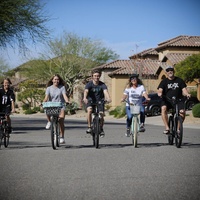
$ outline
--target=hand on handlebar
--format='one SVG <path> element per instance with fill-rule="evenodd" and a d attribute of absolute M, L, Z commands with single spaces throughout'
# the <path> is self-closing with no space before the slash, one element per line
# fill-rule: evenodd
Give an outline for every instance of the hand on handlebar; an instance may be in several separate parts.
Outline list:
<path fill-rule="evenodd" d="M 107 99 L 106 101 L 105 99 L 105 103 L 111 103 L 113 101 L 111 99 Z"/>
<path fill-rule="evenodd" d="M 83 101 L 86 105 L 88 103 L 88 99 L 84 98 Z"/>
<path fill-rule="evenodd" d="M 66 107 L 67 106 L 71 104 L 70 102 L 65 102 Z"/>
<path fill-rule="evenodd" d="M 187 99 L 191 98 L 191 94 L 188 94 L 186 95 Z"/>

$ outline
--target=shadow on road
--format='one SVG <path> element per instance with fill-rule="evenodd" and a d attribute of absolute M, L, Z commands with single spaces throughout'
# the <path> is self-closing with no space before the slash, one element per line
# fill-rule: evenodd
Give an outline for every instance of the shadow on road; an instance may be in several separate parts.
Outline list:
<path fill-rule="evenodd" d="M 123 148 L 129 146 L 133 146 L 130 144 L 99 144 L 99 148 L 97 149 L 105 148 Z M 65 148 L 70 149 L 75 149 L 90 148 L 94 148 L 96 149 L 93 145 L 66 145 Z"/>

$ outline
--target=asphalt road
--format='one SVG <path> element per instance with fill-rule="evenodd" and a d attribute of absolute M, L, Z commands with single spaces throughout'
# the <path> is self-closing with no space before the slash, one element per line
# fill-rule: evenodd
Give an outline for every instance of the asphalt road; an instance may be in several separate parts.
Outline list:
<path fill-rule="evenodd" d="M 85 120 L 70 119 L 65 119 L 65 136 L 66 144 L 61 146 L 58 150 L 53 150 L 50 141 L 50 131 L 44 129 L 47 121 L 43 118 L 33 118 L 17 117 L 13 119 L 14 132 L 11 134 L 10 143 L 8 148 L 1 147 L 0 154 L 0 168 L 1 172 L 0 183 L 0 199 L 3 200 L 58 200 L 62 199 L 71 200 L 137 200 L 155 200 L 159 199 L 166 200 L 198 200 L 200 196 L 200 129 L 185 128 L 182 148 L 178 149 L 174 146 L 167 145 L 167 136 L 162 134 L 163 127 L 149 124 L 146 125 L 146 132 L 139 134 L 139 144 L 138 148 L 134 148 L 131 143 L 131 138 L 124 137 L 125 126 L 125 122 L 121 121 L 107 121 L 104 128 L 106 133 L 105 138 L 100 139 L 100 149 L 95 149 L 92 145 L 92 139 L 89 135 L 85 134 L 86 126 Z"/>

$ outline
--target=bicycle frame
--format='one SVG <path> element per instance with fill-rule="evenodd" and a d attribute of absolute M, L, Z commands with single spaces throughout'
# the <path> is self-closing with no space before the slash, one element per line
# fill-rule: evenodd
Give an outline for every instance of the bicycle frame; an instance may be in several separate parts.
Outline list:
<path fill-rule="evenodd" d="M 172 97 L 172 99 L 169 99 L 168 97 L 169 102 L 171 103 L 173 107 L 170 114 L 168 121 L 169 126 L 170 130 L 170 135 L 168 135 L 168 141 L 170 145 L 173 145 L 174 139 L 175 137 L 175 143 L 177 148 L 180 148 L 182 144 L 183 132 L 183 120 L 179 113 L 179 111 L 178 102 L 182 100 L 178 99 L 176 99 L 176 97 Z"/>
<path fill-rule="evenodd" d="M 139 109 L 131 111 L 131 114 L 133 115 L 132 119 L 131 128 L 132 142 L 135 148 L 137 147 L 138 139 L 139 125 L 140 121 L 139 117 L 140 113 L 140 106 L 136 106 L 137 105 L 127 102 L 129 101 L 124 101 L 129 104 L 130 108 L 130 110 L 131 110 L 131 106 L 135 106 L 139 108 Z"/>
<path fill-rule="evenodd" d="M 97 102 L 91 102 L 92 110 L 92 124 L 93 122 L 92 131 L 93 144 L 97 149 L 99 146 L 99 135 L 101 132 L 102 117 L 99 111 L 99 106 L 103 103 L 104 105 L 105 101 L 99 101 Z"/>
<path fill-rule="evenodd" d="M 43 102 L 43 108 L 46 109 L 46 113 L 49 117 L 50 115 L 51 125 L 51 139 L 52 147 L 54 150 L 61 145 L 60 144 L 60 131 L 59 118 L 59 114 L 61 109 L 63 105 L 63 103 L 59 102 Z"/>

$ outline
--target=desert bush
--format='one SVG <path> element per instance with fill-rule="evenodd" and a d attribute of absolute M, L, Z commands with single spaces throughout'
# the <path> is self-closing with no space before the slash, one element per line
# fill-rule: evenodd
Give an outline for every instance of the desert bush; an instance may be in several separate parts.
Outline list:
<path fill-rule="evenodd" d="M 126 114 L 125 108 L 125 104 L 121 104 L 123 105 L 117 106 L 113 111 L 112 109 L 109 113 L 110 115 L 114 115 L 115 118 L 121 118 L 125 116 Z"/>
<path fill-rule="evenodd" d="M 194 105 L 192 109 L 192 113 L 194 117 L 200 118 L 200 103 L 199 103 L 195 105 Z"/>

